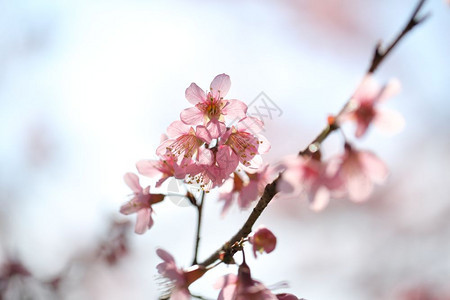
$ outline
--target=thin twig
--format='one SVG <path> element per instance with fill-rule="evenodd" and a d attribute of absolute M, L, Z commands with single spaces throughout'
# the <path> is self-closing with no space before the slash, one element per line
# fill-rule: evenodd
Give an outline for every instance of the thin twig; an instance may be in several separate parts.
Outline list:
<path fill-rule="evenodd" d="M 431 15 L 427 13 L 424 17 L 418 18 L 418 14 L 426 0 L 420 0 L 418 4 L 410 17 L 408 22 L 401 32 L 391 44 L 385 50 L 381 49 L 381 43 L 377 44 L 375 49 L 371 64 L 367 72 L 368 73 L 374 73 L 375 71 L 381 63 L 391 51 L 407 33 L 411 31 L 415 26 L 421 23 L 427 19 Z"/>
<path fill-rule="evenodd" d="M 200 203 L 196 205 L 198 213 L 197 227 L 195 245 L 194 252 L 194 256 L 192 264 L 193 265 L 197 264 L 198 251 L 199 247 L 200 237 L 201 224 L 202 218 L 203 205 L 204 201 L 205 193 L 203 190 L 201 195 L 200 202 Z"/>
<path fill-rule="evenodd" d="M 247 220 L 239 231 L 228 241 L 220 248 L 211 255 L 204 261 L 198 265 L 208 266 L 218 260 L 220 253 L 235 243 L 248 236 L 251 232 L 253 226 L 261 214 L 276 194 L 278 193 L 277 188 L 277 184 L 281 174 L 274 181 L 266 186 L 263 194 Z M 429 16 L 428 14 L 421 18 L 416 18 L 419 12 L 426 0 L 420 0 L 410 18 L 404 28 L 401 32 L 385 51 L 382 50 L 380 44 L 378 44 L 370 66 L 367 73 L 373 73 L 378 67 L 384 59 L 406 34 L 410 31 L 417 25 L 425 20 Z M 332 122 L 302 151 L 300 151 L 299 155 L 312 155 L 314 152 L 327 137 L 334 131 L 339 128 L 336 123 Z M 346 102 L 341 112 L 342 112 L 349 102 Z"/>

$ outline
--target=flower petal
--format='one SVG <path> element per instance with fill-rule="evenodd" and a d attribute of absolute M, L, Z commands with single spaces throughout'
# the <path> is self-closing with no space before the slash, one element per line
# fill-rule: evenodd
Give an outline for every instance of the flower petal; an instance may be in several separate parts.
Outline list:
<path fill-rule="evenodd" d="M 216 289 L 220 289 L 224 287 L 229 285 L 233 285 L 237 283 L 238 279 L 238 278 L 236 275 L 232 274 L 228 274 L 218 279 L 213 286 L 215 290 Z M 227 297 L 226 299 L 228 299 Z"/>
<path fill-rule="evenodd" d="M 205 142 L 209 144 L 211 141 L 212 140 L 211 135 L 206 127 L 202 125 L 200 125 L 196 127 L 196 136 L 203 140 Z"/>
<path fill-rule="evenodd" d="M 221 217 L 223 218 L 229 210 L 233 201 L 234 195 L 234 194 L 231 190 L 230 192 L 222 193 L 220 193 L 219 200 L 220 201 L 224 201 L 223 207 L 221 213 Z M 229 180 L 225 182 L 233 182 L 231 181 L 233 180 L 229 181 Z M 222 188 L 224 185 L 221 186 L 221 187 Z"/>
<path fill-rule="evenodd" d="M 168 177 L 163 177 L 156 182 L 155 187 L 158 188 L 168 179 L 172 177 L 170 177 L 166 176 Z"/>
<path fill-rule="evenodd" d="M 215 77 L 211 83 L 210 87 L 213 97 L 217 99 L 220 97 L 225 97 L 229 90 L 231 85 L 231 81 L 229 76 L 225 74 L 220 74 Z"/>
<path fill-rule="evenodd" d="M 233 152 L 229 146 L 223 145 L 221 147 L 220 145 L 216 154 L 216 161 L 218 165 L 224 174 L 227 174 L 228 176 L 235 171 L 239 163 L 239 159 L 237 155 Z"/>
<path fill-rule="evenodd" d="M 371 123 L 363 122 L 359 122 L 357 119 L 357 125 L 355 133 L 355 137 L 357 138 L 361 138 L 366 132 L 370 124 Z"/>
<path fill-rule="evenodd" d="M 183 158 L 179 166 L 177 163 L 173 163 L 174 174 L 172 175 L 177 179 L 183 179 L 186 175 L 186 168 L 190 166 L 191 164 L 195 164 L 194 163 L 190 158 Z"/>
<path fill-rule="evenodd" d="M 257 134 L 263 130 L 264 128 L 264 124 L 260 119 L 253 117 L 246 117 L 238 122 L 236 126 L 236 128 L 240 131 L 245 131 L 249 132 L 253 134 Z"/>
<path fill-rule="evenodd" d="M 364 151 L 359 153 L 359 159 L 362 166 L 365 174 L 376 183 L 379 184 L 383 183 L 389 175 L 389 171 L 385 163 L 374 154 L 370 152 Z"/>
<path fill-rule="evenodd" d="M 157 164 L 158 166 L 159 160 L 141 160 L 136 163 L 136 167 L 138 171 L 140 174 L 148 177 L 152 177 L 160 175 L 162 173 L 156 168 Z"/>
<path fill-rule="evenodd" d="M 239 195 L 238 200 L 238 204 L 241 209 L 247 209 L 253 201 L 257 200 L 258 196 L 258 183 L 255 181 L 250 181 L 246 186 L 242 188 L 241 192 Z"/>
<path fill-rule="evenodd" d="M 188 108 L 183 110 L 180 114 L 180 120 L 186 124 L 193 125 L 201 124 L 203 122 L 204 118 L 204 114 L 196 107 L 191 107 L 193 108 Z"/>
<path fill-rule="evenodd" d="M 360 202 L 364 201 L 369 197 L 373 190 L 373 184 L 369 177 L 364 174 L 364 173 L 360 171 L 356 171 L 348 174 L 346 180 L 347 178 L 347 188 L 349 195 L 350 200 L 356 202 Z"/>
<path fill-rule="evenodd" d="M 124 180 L 127 185 L 131 188 L 133 192 L 138 193 L 142 191 L 142 187 L 141 187 L 139 182 L 139 178 L 136 174 L 128 172 L 124 176 Z"/>
<path fill-rule="evenodd" d="M 378 111 L 374 119 L 374 124 L 382 131 L 387 134 L 392 135 L 396 134 L 402 131 L 405 126 L 405 120 L 401 114 L 392 110 L 384 109 Z"/>
<path fill-rule="evenodd" d="M 150 195 L 150 186 L 147 186 L 147 187 L 143 189 L 143 193 L 141 194 L 146 195 Z"/>
<path fill-rule="evenodd" d="M 246 167 L 248 167 L 252 169 L 260 169 L 264 163 L 262 158 L 261 155 L 256 155 L 249 161 L 248 162 L 247 166 L 243 165 Z"/>
<path fill-rule="evenodd" d="M 165 156 L 167 154 L 168 150 L 167 148 L 175 141 L 173 139 L 169 139 L 164 141 L 160 144 L 156 150 L 156 154 L 159 156 Z"/>
<path fill-rule="evenodd" d="M 270 143 L 265 136 L 261 135 L 257 135 L 257 136 L 259 142 L 258 149 L 258 153 L 260 154 L 264 154 L 268 152 L 271 148 L 271 144 Z"/>
<path fill-rule="evenodd" d="M 161 143 L 169 138 L 168 137 L 164 132 L 162 135 L 161 133 L 160 139 L 160 143 Z"/>
<path fill-rule="evenodd" d="M 312 210 L 316 211 L 320 211 L 324 209 L 328 204 L 330 199 L 330 192 L 326 187 L 322 186 L 318 188 L 318 189 L 315 193 L 312 198 L 309 206 Z"/>
<path fill-rule="evenodd" d="M 212 165 L 214 161 L 213 156 L 213 152 L 209 149 L 204 148 L 200 148 L 198 154 L 198 162 L 202 165 Z"/>
<path fill-rule="evenodd" d="M 137 219 L 135 227 L 135 233 L 139 234 L 143 234 L 144 233 L 153 225 L 153 221 L 151 215 L 152 211 L 151 208 L 142 208 L 144 209 L 140 209 L 137 213 Z"/>
<path fill-rule="evenodd" d="M 379 84 L 372 75 L 368 75 L 363 78 L 363 79 L 359 86 L 355 92 L 352 98 L 353 99 L 358 103 L 362 101 L 367 101 L 371 102 L 375 101 L 375 100 L 379 93 L 381 88 Z"/>
<path fill-rule="evenodd" d="M 207 124 L 206 128 L 209 132 L 212 139 L 216 139 L 218 138 L 225 133 L 226 129 L 226 127 L 224 123 L 219 121 L 215 119 L 211 119 Z"/>
<path fill-rule="evenodd" d="M 247 110 L 247 105 L 241 101 L 239 100 L 227 100 L 228 103 L 225 106 L 222 111 L 224 115 L 225 115 L 229 118 L 235 118 L 239 120 L 243 118 L 245 118 Z"/>
<path fill-rule="evenodd" d="M 164 250 L 160 248 L 159 247 L 156 251 L 157 255 L 164 261 L 168 263 L 175 263 L 175 259 L 174 258 L 171 254 Z"/>
<path fill-rule="evenodd" d="M 187 125 L 187 124 L 180 121 L 174 121 L 168 126 L 167 131 L 169 137 L 171 138 L 175 138 L 188 133 L 191 128 L 191 126 Z"/>
<path fill-rule="evenodd" d="M 188 289 L 183 287 L 175 287 L 175 288 L 171 293 L 170 300 L 190 300 L 191 298 L 191 294 L 190 294 Z"/>
<path fill-rule="evenodd" d="M 123 204 L 120 208 L 120 213 L 125 214 L 123 215 L 128 215 L 136 212 L 142 208 L 134 204 L 135 198 L 134 198 L 129 201 Z"/>
<path fill-rule="evenodd" d="M 206 100 L 206 95 L 204 91 L 196 84 L 195 83 L 191 83 L 191 85 L 186 89 L 185 94 L 186 99 L 192 104 L 195 105 L 200 102 L 202 102 Z"/>
<path fill-rule="evenodd" d="M 281 180 L 277 183 L 277 190 L 287 194 L 295 193 L 299 192 L 301 179 L 303 175 L 303 168 L 304 160 L 296 155 L 289 155 L 284 158 L 282 164 L 278 165 L 277 171 L 285 170 L 284 171 L 281 176 Z"/>
<path fill-rule="evenodd" d="M 395 78 L 393 79 L 391 79 L 386 85 L 381 92 L 378 98 L 378 101 L 381 102 L 385 101 L 390 98 L 400 93 L 401 89 L 401 84 L 399 80 Z"/>

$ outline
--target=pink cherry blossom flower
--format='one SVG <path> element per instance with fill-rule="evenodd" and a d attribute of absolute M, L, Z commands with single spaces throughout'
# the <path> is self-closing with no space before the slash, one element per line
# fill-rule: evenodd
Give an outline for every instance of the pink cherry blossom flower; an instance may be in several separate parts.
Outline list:
<path fill-rule="evenodd" d="M 200 187 L 205 190 L 209 190 L 214 187 L 219 186 L 235 171 L 239 163 L 239 161 L 236 155 L 228 146 L 221 145 L 212 149 L 211 150 L 211 158 L 210 163 L 206 160 L 197 164 L 193 164 L 186 168 L 188 176 L 187 182 L 200 184 Z"/>
<path fill-rule="evenodd" d="M 287 157 L 282 165 L 286 170 L 284 171 L 278 186 L 278 190 L 289 194 L 299 192 L 306 193 L 311 209 L 318 211 L 326 207 L 331 197 L 342 193 L 343 183 L 339 176 L 338 177 L 334 166 L 325 163 L 310 157 L 296 156 L 294 157 Z"/>
<path fill-rule="evenodd" d="M 229 128 L 225 134 L 221 138 L 220 143 L 229 146 L 237 155 L 241 163 L 246 167 L 252 166 L 253 167 L 258 168 L 262 162 L 259 155 L 266 153 L 270 150 L 270 144 L 264 136 L 257 134 L 262 130 L 264 125 L 259 119 L 252 117 L 247 117 L 240 120 L 236 125 Z"/>
<path fill-rule="evenodd" d="M 128 254 L 129 250 L 129 241 L 128 234 L 129 228 L 131 224 L 129 221 L 125 221 L 111 220 L 111 222 L 108 234 L 105 235 L 103 241 L 101 241 L 98 251 L 98 256 L 105 261 L 111 266 L 117 264 L 120 260 Z"/>
<path fill-rule="evenodd" d="M 239 267 L 238 276 L 233 274 L 229 274 L 220 279 L 215 285 L 215 288 L 221 289 L 218 300 L 277 300 L 278 298 L 266 287 L 260 282 L 256 280 L 252 279 L 250 270 L 247 264 L 245 262 Z"/>
<path fill-rule="evenodd" d="M 389 172 L 385 164 L 374 154 L 368 151 L 360 151 L 356 150 L 347 143 L 345 146 L 345 152 L 341 159 L 341 163 L 338 172 L 338 174 L 345 184 L 350 200 L 358 202 L 366 200 L 370 195 L 373 190 L 374 183 L 381 184 L 386 180 Z"/>
<path fill-rule="evenodd" d="M 136 163 L 136 168 L 140 174 L 151 178 L 161 176 L 157 183 L 156 182 L 156 187 L 160 187 L 168 178 L 174 177 L 177 179 L 184 179 L 186 175 L 186 167 L 194 162 L 189 158 L 183 158 L 179 164 L 178 162 L 178 158 L 174 156 L 171 152 L 166 149 L 166 153 L 161 155 L 159 160 L 141 160 Z M 165 142 L 169 138 L 165 135 L 162 134 L 161 143 Z"/>
<path fill-rule="evenodd" d="M 235 172 L 233 178 L 228 179 L 222 186 L 219 200 L 224 201 L 224 206 L 222 210 L 222 216 L 224 216 L 231 206 L 232 203 L 236 198 L 238 206 L 242 209 L 247 209 L 253 201 L 255 201 L 263 192 L 265 187 L 269 181 L 269 170 L 267 165 L 253 173 L 248 172 L 244 172 L 248 178 L 248 182 L 244 182 L 239 173 Z"/>
<path fill-rule="evenodd" d="M 184 179 L 186 174 L 185 169 L 178 164 L 177 160 L 174 156 L 170 155 L 164 155 L 161 159 L 157 160 L 141 160 L 136 163 L 136 168 L 140 174 L 151 178 L 161 176 L 155 186 L 160 187 L 168 178 L 173 177 L 177 179 Z M 184 160 L 181 165 L 185 166 L 189 164 Z"/>
<path fill-rule="evenodd" d="M 346 107 L 346 109 L 338 117 L 336 121 L 340 123 L 346 120 L 354 120 L 357 126 L 355 136 L 359 138 L 364 135 L 371 123 L 373 123 L 382 130 L 389 133 L 398 133 L 404 126 L 404 118 L 398 113 L 391 110 L 376 108 L 377 104 L 383 102 L 398 93 L 400 89 L 400 83 L 396 80 L 391 80 L 386 86 L 381 87 L 372 75 L 367 75 L 363 80 Z"/>
<path fill-rule="evenodd" d="M 126 173 L 124 177 L 125 182 L 132 190 L 134 194 L 133 198 L 121 206 L 120 211 L 121 213 L 126 215 L 137 212 L 137 219 L 135 227 L 135 232 L 138 234 L 142 234 L 152 227 L 153 223 L 152 214 L 153 212 L 152 205 L 156 203 L 160 202 L 164 199 L 165 195 L 161 194 L 150 194 L 150 186 L 144 189 L 140 185 L 138 176 L 132 173 Z"/>
<path fill-rule="evenodd" d="M 253 251 L 255 258 L 257 257 L 256 253 L 258 252 L 263 253 L 263 252 L 270 253 L 275 249 L 277 240 L 276 237 L 270 230 L 263 226 L 260 226 L 256 231 L 254 234 L 249 237 L 249 241 L 253 246 Z"/>
<path fill-rule="evenodd" d="M 174 285 L 170 291 L 170 300 L 187 300 L 191 299 L 191 296 L 188 287 L 195 281 L 201 277 L 206 273 L 207 269 L 203 266 L 195 265 L 186 270 L 183 270 L 177 267 L 173 256 L 166 251 L 162 249 L 157 249 L 157 254 L 164 262 L 157 265 L 157 269 L 160 274 L 168 279 Z"/>
<path fill-rule="evenodd" d="M 196 106 L 182 111 L 180 117 L 183 122 L 190 125 L 204 124 L 211 134 L 212 138 L 217 138 L 225 132 L 224 116 L 235 119 L 240 119 L 245 117 L 247 109 L 247 106 L 242 102 L 238 100 L 225 100 L 224 98 L 230 89 L 231 83 L 229 76 L 225 74 L 220 74 L 214 78 L 210 86 L 210 92 L 206 93 L 193 82 L 186 90 L 185 94 L 186 98 L 191 104 Z"/>
<path fill-rule="evenodd" d="M 174 121 L 168 128 L 167 130 L 169 138 L 161 143 L 156 152 L 160 156 L 167 156 L 169 152 L 172 156 L 177 157 L 177 162 L 180 163 L 194 157 L 196 161 L 201 161 L 207 163 L 211 161 L 211 154 L 209 149 L 201 148 L 203 144 L 211 142 L 211 136 L 207 129 L 203 125 L 196 126 L 195 130 L 192 126 L 187 125 L 180 121 Z M 185 165 L 181 166 L 185 168 Z"/>

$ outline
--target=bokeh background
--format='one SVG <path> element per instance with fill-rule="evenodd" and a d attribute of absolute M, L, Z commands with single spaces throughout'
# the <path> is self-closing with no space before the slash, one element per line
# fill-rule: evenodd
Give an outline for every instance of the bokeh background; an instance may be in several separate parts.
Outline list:
<path fill-rule="evenodd" d="M 264 159 L 272 163 L 303 148 L 324 126 L 328 114 L 337 112 L 361 80 L 377 40 L 389 41 L 407 20 L 416 1 L 392 0 L 170 1 L 131 0 L 91 1 L 2 0 L 0 5 L 0 261 L 4 264 L 13 258 L 19 260 L 39 281 L 51 281 L 64 271 L 69 279 L 62 283 L 58 294 L 32 280 L 16 283 L 19 289 L 29 289 L 33 299 L 156 299 L 163 288 L 157 282 L 155 265 L 160 262 L 154 251 L 159 246 L 172 253 L 180 266 L 188 266 L 192 258 L 196 213 L 193 207 L 180 207 L 169 201 L 156 205 L 155 227 L 141 237 L 130 232 L 128 253 L 113 264 L 93 258 L 101 242 L 111 237 L 108 230 L 112 218 L 134 222 L 134 216 L 120 217 L 117 210 L 131 192 L 122 180 L 124 172 L 135 171 L 135 161 L 153 157 L 161 134 L 188 104 L 183 91 L 193 81 L 205 88 L 217 73 L 228 73 L 233 81 L 229 96 L 250 103 L 262 91 L 281 109 L 282 114 L 266 121 L 266 136 L 272 143 L 272 150 Z M 303 199 L 275 199 L 257 223 L 267 225 L 278 237 L 278 247 L 272 254 L 249 260 L 254 277 L 275 288 L 287 280 L 291 288 L 276 290 L 290 292 L 310 300 L 335 299 L 448 299 L 450 271 L 450 129 L 448 125 L 450 92 L 450 8 L 442 1 L 430 0 L 424 9 L 433 15 L 405 39 L 380 68 L 376 76 L 382 82 L 396 76 L 403 84 L 403 93 L 384 105 L 402 112 L 407 125 L 401 134 L 387 137 L 374 129 L 357 145 L 374 151 L 390 165 L 391 175 L 386 185 L 379 187 L 369 202 L 358 204 L 335 200 L 321 213 L 311 212 Z M 213 192 L 207 197 L 200 257 L 207 257 L 239 228 L 249 213 L 234 208 L 226 218 L 221 218 L 217 194 Z M 218 294 L 211 286 L 223 274 L 237 271 L 232 267 L 220 267 L 192 286 L 192 292 L 211 298 Z M 337 153 L 342 142 L 339 136 L 332 136 L 325 144 L 325 154 Z"/>

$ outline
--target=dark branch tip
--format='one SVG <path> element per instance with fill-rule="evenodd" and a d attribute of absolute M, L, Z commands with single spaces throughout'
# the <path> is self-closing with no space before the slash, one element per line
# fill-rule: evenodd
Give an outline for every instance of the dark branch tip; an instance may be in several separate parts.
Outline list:
<path fill-rule="evenodd" d="M 430 17 L 431 17 L 432 14 L 430 13 L 431 12 L 427 13 L 421 17 L 419 18 L 415 17 L 417 18 L 414 18 L 415 25 L 416 25 L 420 24 L 426 20 Z"/>

